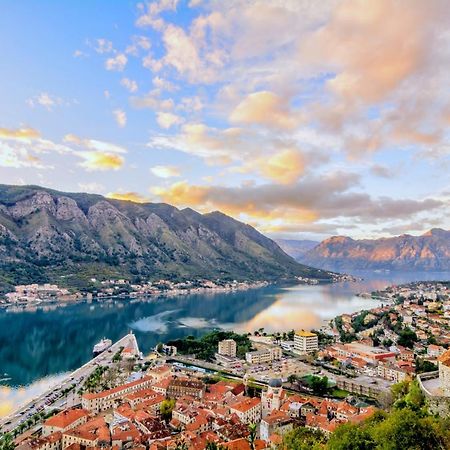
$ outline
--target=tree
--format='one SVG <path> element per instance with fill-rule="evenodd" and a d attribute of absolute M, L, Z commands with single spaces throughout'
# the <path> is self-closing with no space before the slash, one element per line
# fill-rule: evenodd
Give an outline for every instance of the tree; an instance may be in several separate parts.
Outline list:
<path fill-rule="evenodd" d="M 310 380 L 310 385 L 314 393 L 318 395 L 322 395 L 326 393 L 328 389 L 328 379 L 325 375 L 325 377 L 312 376 Z"/>
<path fill-rule="evenodd" d="M 402 398 L 408 393 L 409 387 L 410 382 L 406 380 L 397 383 L 391 386 L 391 390 L 394 402 Z"/>
<path fill-rule="evenodd" d="M 284 434 L 281 448 L 285 450 L 316 450 L 323 449 L 326 441 L 326 438 L 322 432 L 304 427 L 297 427 L 292 430 Z"/>
<path fill-rule="evenodd" d="M 415 342 L 417 342 L 418 338 L 415 332 L 408 327 L 406 327 L 397 334 L 399 334 L 399 338 L 397 342 L 399 346 L 400 345 L 408 348 L 412 348 Z"/>
<path fill-rule="evenodd" d="M 0 450 L 12 450 L 15 448 L 15 444 L 14 444 L 12 435 L 9 433 L 7 433 L 0 437 Z"/>
<path fill-rule="evenodd" d="M 371 450 L 377 448 L 375 440 L 374 440 L 367 429 L 350 424 L 344 424 L 336 429 L 335 433 L 333 433 L 328 443 L 327 448 L 331 450 Z"/>
<path fill-rule="evenodd" d="M 160 410 L 161 416 L 164 420 L 168 421 L 170 420 L 172 416 L 172 412 L 175 405 L 175 399 L 165 399 L 161 404 Z"/>
<path fill-rule="evenodd" d="M 297 375 L 293 374 L 289 375 L 287 379 L 288 383 L 292 384 L 296 383 L 298 378 L 297 379 Z"/>
<path fill-rule="evenodd" d="M 251 423 L 248 427 L 249 431 L 249 436 L 248 438 L 250 446 L 250 450 L 255 450 L 255 444 L 257 432 L 257 426 L 255 423 Z"/>

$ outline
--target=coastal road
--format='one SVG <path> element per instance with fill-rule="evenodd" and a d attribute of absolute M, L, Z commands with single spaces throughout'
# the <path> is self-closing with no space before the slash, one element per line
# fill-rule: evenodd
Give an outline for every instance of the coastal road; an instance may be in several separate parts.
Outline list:
<path fill-rule="evenodd" d="M 125 336 L 115 343 L 106 351 L 102 353 L 71 373 L 62 381 L 37 397 L 33 399 L 8 416 L 0 419 L 0 433 L 8 432 L 13 430 L 21 424 L 37 413 L 54 409 L 61 409 L 72 406 L 80 400 L 76 393 L 96 367 L 103 366 L 108 366 L 112 364 L 112 360 L 114 356 L 121 347 L 125 348 L 129 347 L 135 349 L 135 353 L 139 353 L 139 348 L 134 334 L 130 333 Z M 75 388 L 67 394 L 63 394 L 64 390 L 75 384 Z"/>

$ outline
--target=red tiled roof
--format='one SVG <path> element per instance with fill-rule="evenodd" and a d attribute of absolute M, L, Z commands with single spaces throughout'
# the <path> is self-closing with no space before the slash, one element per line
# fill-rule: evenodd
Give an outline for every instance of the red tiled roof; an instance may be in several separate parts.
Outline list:
<path fill-rule="evenodd" d="M 67 409 L 51 417 L 44 422 L 44 426 L 53 427 L 64 429 L 69 426 L 74 422 L 78 420 L 83 417 L 88 416 L 88 411 L 81 409 Z"/>

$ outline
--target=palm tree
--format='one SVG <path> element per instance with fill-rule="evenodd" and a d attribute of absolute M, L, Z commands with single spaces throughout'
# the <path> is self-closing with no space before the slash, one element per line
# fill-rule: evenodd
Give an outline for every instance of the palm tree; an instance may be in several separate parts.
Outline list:
<path fill-rule="evenodd" d="M 255 444 L 257 432 L 257 426 L 255 423 L 251 423 L 248 427 L 249 431 L 249 436 L 248 438 L 250 446 L 250 450 L 254 450 L 256 449 Z"/>
<path fill-rule="evenodd" d="M 0 450 L 12 450 L 15 448 L 15 444 L 14 444 L 12 435 L 9 433 L 5 433 L 0 439 Z"/>

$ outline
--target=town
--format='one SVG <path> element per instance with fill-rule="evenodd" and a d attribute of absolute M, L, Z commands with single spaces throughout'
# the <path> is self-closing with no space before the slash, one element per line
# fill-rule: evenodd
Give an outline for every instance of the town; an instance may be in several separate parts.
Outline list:
<path fill-rule="evenodd" d="M 134 334 L 129 334 L 116 344 L 104 346 L 93 360 L 81 368 L 59 386 L 1 423 L 2 429 L 20 450 L 47 450 L 96 448 L 189 449 L 219 448 L 230 449 L 276 449 L 294 430 L 305 429 L 327 439 L 342 423 L 358 424 L 372 416 L 377 410 L 390 408 L 400 387 L 413 386 L 426 401 L 431 412 L 446 417 L 450 412 L 450 328 L 447 321 L 450 308 L 450 292 L 446 283 L 417 283 L 412 285 L 393 287 L 377 295 L 390 300 L 388 304 L 369 310 L 336 317 L 319 330 L 300 330 L 268 334 L 262 328 L 246 335 L 217 329 L 198 339 L 190 337 L 158 344 L 152 353 L 145 356 L 140 352 Z"/>
<path fill-rule="evenodd" d="M 215 292 L 225 292 L 243 290 L 267 286 L 268 282 L 254 282 L 210 280 L 198 280 L 178 282 L 167 280 L 160 280 L 152 282 L 134 283 L 126 279 L 118 279 L 98 280 L 92 277 L 90 287 L 81 291 L 73 291 L 54 284 L 39 284 L 17 285 L 12 292 L 5 293 L 4 298 L 0 298 L 0 306 L 7 307 L 13 305 L 36 305 L 42 303 L 57 303 L 62 304 L 73 301 L 112 298 L 134 298 L 191 294 L 208 291 Z"/>
<path fill-rule="evenodd" d="M 7 307 L 13 305 L 37 305 L 43 303 L 55 303 L 62 304 L 75 301 L 110 298 L 137 298 L 161 296 L 172 296 L 205 292 L 226 292 L 246 290 L 264 287 L 270 284 L 266 281 L 251 281 L 194 279 L 177 282 L 164 279 L 153 281 L 134 281 L 122 278 L 116 279 L 112 278 L 100 280 L 96 278 L 90 278 L 88 286 L 80 290 L 70 289 L 51 283 L 19 285 L 15 286 L 13 291 L 0 295 L 0 306 Z M 356 279 L 349 275 L 334 274 L 330 282 L 353 281 Z M 318 284 L 318 279 L 298 276 L 295 281 L 301 284 Z"/>

